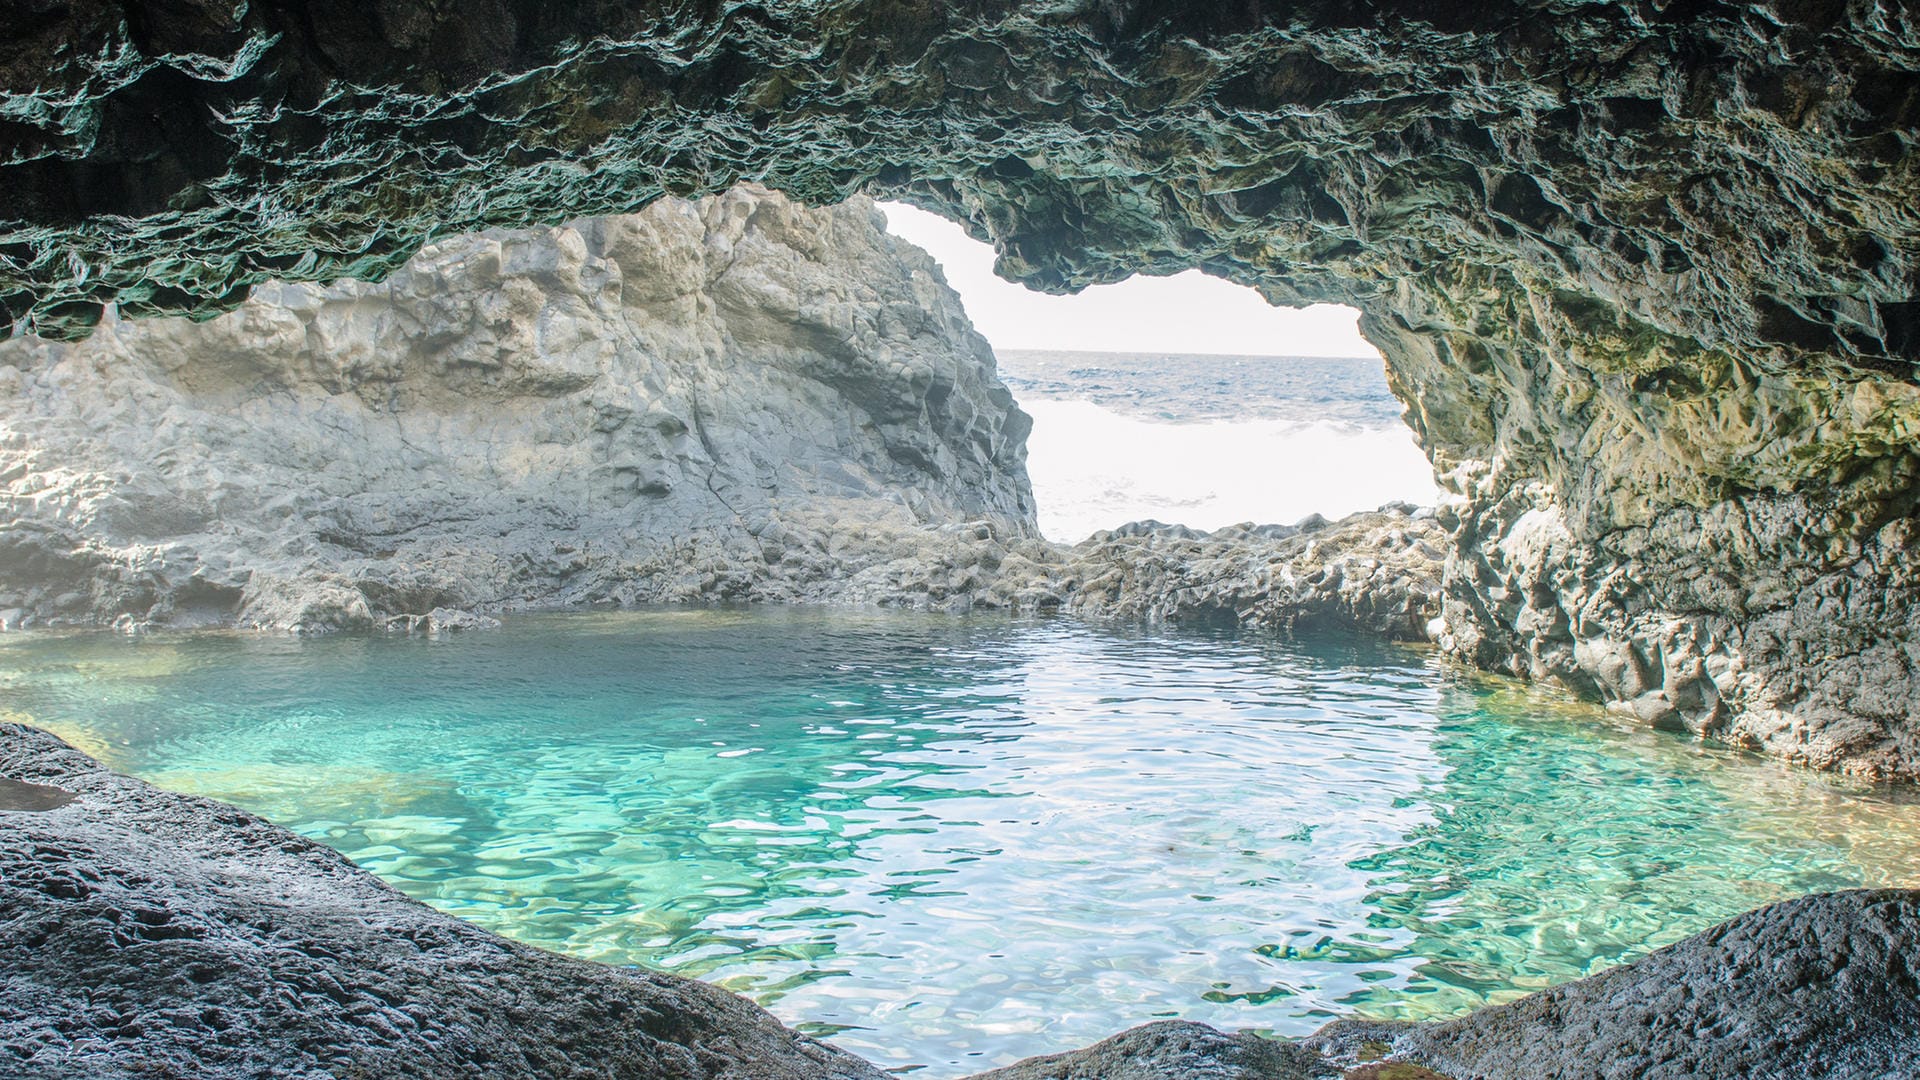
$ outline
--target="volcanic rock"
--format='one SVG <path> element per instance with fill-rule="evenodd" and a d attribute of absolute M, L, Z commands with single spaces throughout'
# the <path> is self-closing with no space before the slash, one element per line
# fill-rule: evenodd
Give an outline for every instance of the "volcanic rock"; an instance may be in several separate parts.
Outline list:
<path fill-rule="evenodd" d="M 0 1076 L 76 1080 L 166 1076 L 205 1078 L 465 1077 L 536 1078 L 607 1076 L 757 1080 L 883 1080 L 884 1072 L 791 1031 L 745 999 L 691 979 L 573 960 L 508 941 L 410 900 L 329 849 L 228 805 L 160 790 L 108 771 L 48 734 L 0 722 L 0 774 L 71 790 L 72 802 L 33 814 L 0 806 Z"/>
<path fill-rule="evenodd" d="M 1307 1044 L 1332 1054 L 1350 1056 L 1366 1043 L 1385 1044 L 1394 1058 L 1414 1061 L 1460 1080 L 1518 1077 L 1563 1080 L 1794 1080 L 1802 1078 L 1879 1078 L 1920 1074 L 1920 890 L 1876 890 L 1807 896 L 1758 909 L 1623 966 L 1445 1023 L 1387 1024 L 1359 1020 L 1337 1021 L 1318 1032 Z"/>
<path fill-rule="evenodd" d="M 462 610 L 684 599 L 804 599 L 892 556 L 860 534 L 913 535 L 921 526 L 980 521 L 1009 543 L 1033 536 L 1033 506 L 1024 466 L 1027 420 L 995 375 L 993 356 L 924 252 L 884 234 L 878 213 L 863 200 L 811 210 L 770 192 L 742 189 L 700 202 L 660 201 L 639 215 L 468 237 L 433 245 L 381 284 L 274 285 L 215 320 L 110 318 L 85 342 L 0 341 L 0 608 L 10 624 L 249 625 L 293 629 L 456 629 Z"/>

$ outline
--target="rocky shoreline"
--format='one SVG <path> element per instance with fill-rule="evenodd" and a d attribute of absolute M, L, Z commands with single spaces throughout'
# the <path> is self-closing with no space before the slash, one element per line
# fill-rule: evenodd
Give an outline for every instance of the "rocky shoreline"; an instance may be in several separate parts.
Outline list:
<path fill-rule="evenodd" d="M 654 570 L 649 578 L 610 597 L 615 603 L 704 603 L 733 601 L 887 607 L 960 614 L 985 610 L 1018 614 L 1064 613 L 1101 621 L 1229 624 L 1279 632 L 1352 631 L 1396 641 L 1429 642 L 1441 610 L 1442 531 L 1429 509 L 1393 504 L 1331 522 L 1315 516 L 1293 526 L 1232 526 L 1209 532 L 1155 522 L 1132 522 L 1070 546 L 1030 537 L 1005 537 L 988 521 L 945 526 L 906 526 L 843 515 L 795 545 L 777 544 L 778 560 L 761 559 L 760 552 L 686 547 L 698 554 Z M 380 629 L 427 633 L 491 627 L 509 610 L 557 610 L 550 604 L 506 609 L 442 609 L 380 616 Z M 610 598 L 590 593 L 585 604 L 603 604 Z"/>
<path fill-rule="evenodd" d="M 891 607 L 940 612 L 1066 613 L 1109 621 L 1223 623 L 1274 631 L 1351 630 L 1397 641 L 1430 642 L 1441 611 L 1443 532 L 1429 509 L 1393 504 L 1330 522 L 1316 516 L 1292 526 L 1233 526 L 1206 532 L 1151 521 L 1130 523 L 1070 546 L 1027 536 L 1004 536 L 991 521 L 938 526 L 912 524 L 853 505 L 844 513 L 792 514 L 818 529 L 795 529 L 786 517 L 769 523 L 760 548 L 688 537 L 644 566 L 585 567 L 576 586 L 556 595 L 490 604 L 438 603 L 428 610 L 394 610 L 361 601 L 366 591 L 356 589 L 348 614 L 311 602 L 312 593 L 341 586 L 325 578 L 304 584 L 307 600 L 290 608 L 299 616 L 284 622 L 253 622 L 246 628 L 297 633 L 372 631 L 433 634 L 495 627 L 509 612 L 581 609 L 610 604 L 749 602 Z M 228 627 L 237 620 L 210 618 L 187 626 L 121 615 L 113 621 L 27 614 L 15 608 L 0 630 L 107 626 L 126 631 Z"/>
<path fill-rule="evenodd" d="M 380 4 L 15 3 L 0 63 L 0 330 L 40 334 L 1 364 L 0 478 L 0 617 L 12 622 L 346 629 L 512 606 L 720 597 L 796 598 L 849 569 L 845 598 L 955 605 L 994 587 L 1039 605 L 1070 577 L 1088 610 L 1427 627 L 1447 652 L 1487 669 L 1563 681 L 1641 722 L 1876 778 L 1920 779 L 1920 153 L 1920 23 L 1905 6 L 1876 3 L 1079 4 L 901 3 L 642 5 L 384 0 Z M 50 810 L 1 810 L 0 1066 L 57 1075 L 874 1076 L 871 1067 L 795 1037 L 760 1012 L 698 985 L 574 964 L 504 943 L 406 902 L 326 851 L 234 810 L 149 790 L 21 728 L 5 730 L 0 773 L 76 793 Z M 1019 479 L 1022 420 L 924 265 L 861 239 L 857 201 L 818 219 L 724 192 L 745 179 L 824 205 L 878 193 L 936 210 L 996 244 L 1001 274 L 1050 291 L 1198 267 L 1286 304 L 1353 303 L 1448 497 L 1437 622 L 1405 548 L 1245 553 L 1176 534 L 1110 537 L 1078 556 L 1036 546 Z M 1765 909 L 1613 972 L 1444 1026 L 1330 1028 L 1320 1039 L 1350 1080 L 1462 1077 L 1886 1077 L 1919 1073 L 1913 893 L 1820 896 Z M 1321 1064 L 1191 1028 L 1155 1028 L 1009 1077 L 1286 1076 Z M 215 347 L 184 347 L 157 317 L 218 314 Z M 414 334 L 406 351 L 364 346 L 376 326 Z M 486 289 L 453 287 L 451 251 Z"/>
<path fill-rule="evenodd" d="M 237 311 L 199 325 L 183 319 L 107 320 L 87 341 L 0 340 L 0 629 L 65 626 L 434 632 L 483 626 L 506 611 L 663 602 L 743 601 L 868 604 L 940 610 L 1068 611 L 1121 619 L 1222 619 L 1260 627 L 1336 626 L 1422 641 L 1441 608 L 1446 537 L 1430 513 L 1399 505 L 1340 521 L 1196 531 L 1139 522 L 1066 546 L 1039 537 L 1025 466 L 1026 418 L 996 374 L 994 357 L 928 255 L 888 234 L 864 199 L 816 210 L 759 188 L 696 201 L 663 200 L 636 215 L 456 238 L 426 248 L 385 282 L 263 287 Z"/>
<path fill-rule="evenodd" d="M 886 1072 L 789 1029 L 747 1000 L 690 979 L 569 959 L 502 939 L 409 899 L 327 848 L 229 805 L 169 792 L 113 772 L 49 734 L 15 723 L 0 726 L 0 1075 L 66 1080 L 150 1077 L 472 1077 L 537 1080 L 587 1075 L 692 1080 L 879 1080 Z M 1179 1023 L 1155 1023 L 1076 1052 L 1032 1060 L 984 1074 L 978 1080 L 1396 1080 L 1703 1078 L 1872 1080 L 1920 1071 L 1920 890 L 1819 894 L 1766 907 L 1608 972 L 1438 1025 L 1340 1020 L 1296 1044 Z"/>
<path fill-rule="evenodd" d="M 939 548 L 942 527 L 979 521 L 1010 541 L 1034 535 L 1032 498 L 1024 467 L 1027 420 L 995 373 L 994 357 L 925 253 L 888 235 L 870 202 L 811 210 L 768 191 L 745 188 L 700 202 L 665 200 L 636 215 L 456 238 L 428 248 L 385 282 L 265 288 L 237 311 L 204 324 L 177 319 L 111 321 L 85 343 L 0 340 L 0 624 L 370 630 L 444 609 L 472 612 L 689 599 L 802 599 L 885 559 L 910 536 Z"/>

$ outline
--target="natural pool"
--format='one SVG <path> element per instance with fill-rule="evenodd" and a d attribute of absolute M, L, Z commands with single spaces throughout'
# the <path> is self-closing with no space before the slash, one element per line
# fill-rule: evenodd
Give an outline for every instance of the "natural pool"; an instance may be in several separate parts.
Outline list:
<path fill-rule="evenodd" d="M 1354 641 L 1293 642 L 1226 631 L 1124 631 L 1077 622 L 765 608 L 514 617 L 503 630 L 438 640 L 354 637 L 19 635 L 0 638 L 0 712 L 52 729 L 110 764 L 165 786 L 231 800 L 336 847 L 415 897 L 516 938 L 599 961 L 644 963 L 710 979 L 753 996 L 790 1022 L 885 1064 L 948 1077 L 1026 1055 L 1084 1045 L 1134 1023 L 1167 1015 L 1296 1035 L 1351 1011 L 1398 1018 L 1444 1015 L 1600 970 L 1772 899 L 1836 887 L 1920 883 L 1920 803 L 1903 793 L 1857 786 L 1629 727 L 1557 696 L 1452 673 L 1427 652 Z"/>

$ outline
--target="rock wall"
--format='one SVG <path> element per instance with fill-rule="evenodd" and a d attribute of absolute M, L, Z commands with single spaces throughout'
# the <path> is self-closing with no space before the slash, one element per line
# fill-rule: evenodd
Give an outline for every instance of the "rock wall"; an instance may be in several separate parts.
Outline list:
<path fill-rule="evenodd" d="M 654 601 L 795 600 L 1030 612 L 1069 609 L 1102 618 L 1228 621 L 1266 628 L 1332 627 L 1423 641 L 1440 610 L 1443 533 L 1431 514 L 1396 505 L 1340 521 L 1214 531 L 1136 522 L 1069 548 L 1039 538 L 1023 463 L 1029 422 L 994 375 L 994 358 L 925 254 L 886 235 L 864 200 L 812 211 L 761 189 L 697 201 L 665 200 L 636 215 L 485 234 L 430 246 L 381 284 L 264 285 L 237 311 L 206 321 L 110 318 L 80 343 L 21 337 L 0 345 L 0 629 L 51 625 L 246 626 L 297 630 L 462 628 L 515 608 Z"/>
<path fill-rule="evenodd" d="M 0 53 L 0 305 L 15 322 L 49 335 L 84 335 L 108 300 L 133 313 L 222 310 L 264 279 L 375 276 L 392 270 L 429 234 L 633 209 L 663 194 L 699 194 L 755 179 L 822 203 L 864 190 L 901 195 L 967 223 L 1001 249 L 1001 272 L 1047 290 L 1196 266 L 1261 289 L 1273 301 L 1357 303 L 1452 494 L 1446 640 L 1457 653 L 1493 668 L 1562 678 L 1645 718 L 1820 764 L 1885 775 L 1920 775 L 1914 553 L 1920 329 L 1920 17 L 1881 0 L 1506 2 L 1005 3 L 856 0 L 619 6 L 510 0 L 451 6 L 421 0 L 227 5 L 121 0 L 25 5 Z"/>
<path fill-rule="evenodd" d="M 199 325 L 184 319 L 110 320 L 84 343 L 0 342 L 0 622 L 343 628 L 448 609 L 689 598 L 798 598 L 835 584 L 886 552 L 851 535 L 971 522 L 1013 543 L 1034 532 L 1024 461 L 1027 419 L 995 376 L 992 354 L 925 253 L 885 235 L 878 213 L 863 200 L 812 211 L 761 189 L 696 201 L 663 200 L 637 215 L 458 239 L 429 247 L 381 284 L 263 286 L 242 308 Z"/>

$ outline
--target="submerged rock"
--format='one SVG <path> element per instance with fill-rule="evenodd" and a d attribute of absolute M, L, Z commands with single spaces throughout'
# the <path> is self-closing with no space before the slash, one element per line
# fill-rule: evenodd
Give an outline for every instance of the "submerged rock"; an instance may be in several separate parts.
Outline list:
<path fill-rule="evenodd" d="M 1551 1080 L 1791 1080 L 1824 1077 L 1872 1080 L 1920 1073 L 1920 890 L 1876 890 L 1810 896 L 1766 906 L 1618 968 L 1441 1024 L 1400 1024 L 1347 1020 L 1326 1026 L 1306 1044 L 1348 1059 L 1368 1044 L 1462 1080 L 1523 1077 Z"/>
<path fill-rule="evenodd" d="M 495 629 L 501 625 L 498 619 L 462 610 L 437 607 L 423 615 L 402 614 L 388 617 L 383 624 L 387 631 L 436 637 L 459 631 Z"/>
<path fill-rule="evenodd" d="M 0 811 L 27 812 L 41 812 L 55 809 L 72 801 L 75 794 L 55 786 L 30 783 L 0 777 Z"/>
<path fill-rule="evenodd" d="M 0 803 L 0 1075 L 42 1078 L 411 1076 L 544 1080 L 565 1076 L 881 1080 L 878 1068 L 789 1030 L 747 1000 L 690 979 L 578 961 L 507 941 L 407 898 L 326 848 L 229 805 L 165 791 L 110 771 L 45 732 L 0 722 L 0 778 L 72 794 L 69 801 L 23 808 Z M 1884 890 L 1814 896 L 1765 907 L 1608 972 L 1437 1025 L 1340 1020 L 1295 1045 L 1178 1022 L 1147 1025 L 1077 1052 L 1036 1058 L 984 1074 L 977 1080 L 1453 1080 L 1704 1078 L 1871 1080 L 1920 1073 L 1920 890 Z"/>

